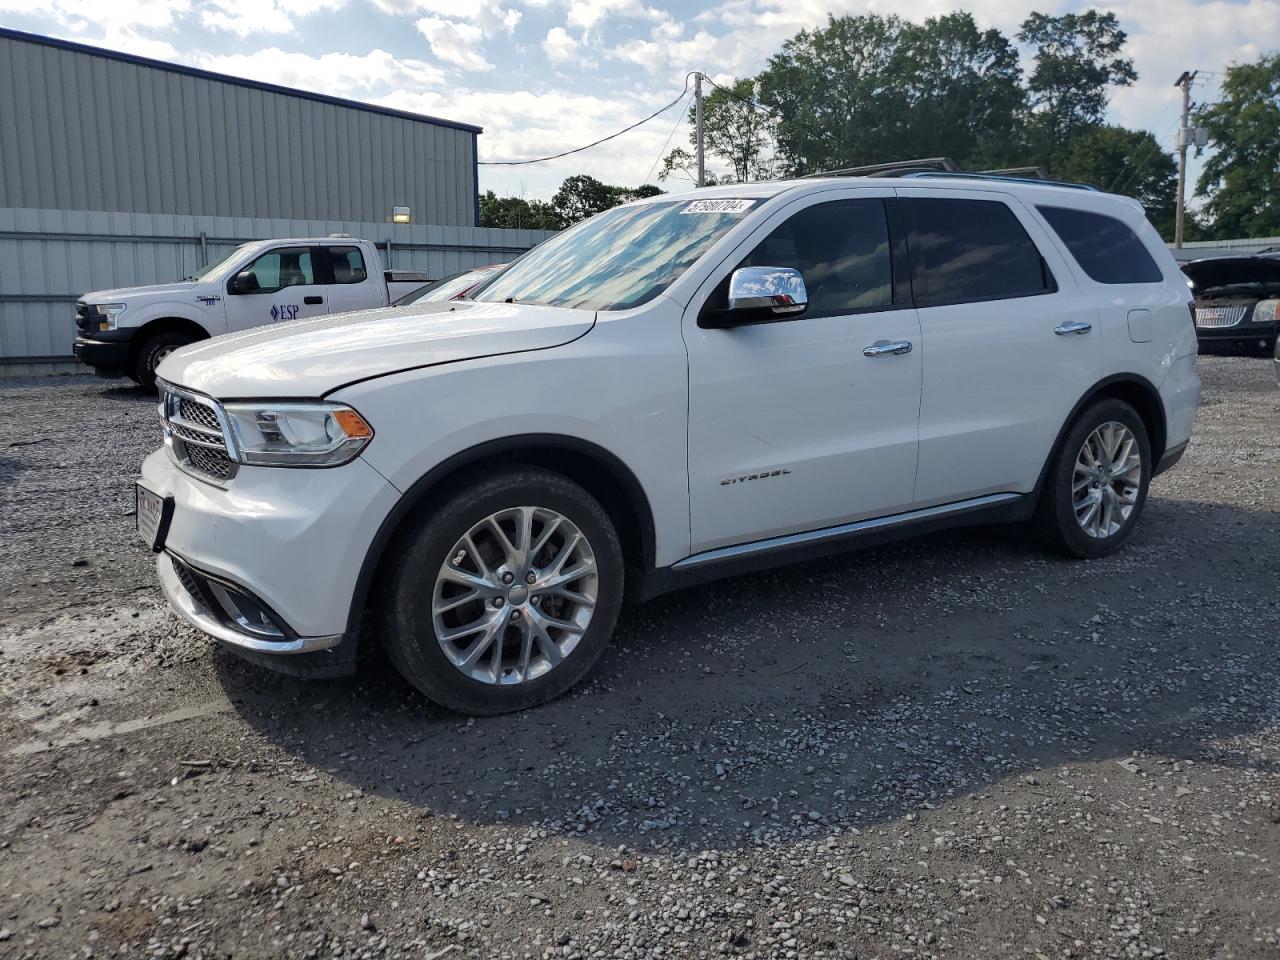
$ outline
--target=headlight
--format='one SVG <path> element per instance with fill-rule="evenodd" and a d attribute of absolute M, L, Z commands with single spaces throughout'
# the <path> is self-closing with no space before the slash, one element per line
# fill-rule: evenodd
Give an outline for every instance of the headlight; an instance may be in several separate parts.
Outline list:
<path fill-rule="evenodd" d="M 1252 322 L 1259 323 L 1271 323 L 1276 321 L 1280 300 L 1274 299 L 1259 301 L 1255 306 L 1252 317 Z"/>
<path fill-rule="evenodd" d="M 265 466 L 320 467 L 336 466 L 351 461 L 373 438 L 373 430 L 353 408 L 335 403 L 285 403 L 233 403 L 224 405 L 236 449 L 236 459 L 241 463 Z"/>
<path fill-rule="evenodd" d="M 91 314 L 95 316 L 101 321 L 98 329 L 115 329 L 118 316 L 126 310 L 126 304 L 117 303 L 115 304 L 99 304 L 91 307 Z M 105 322 L 105 326 L 101 326 L 101 322 Z"/>

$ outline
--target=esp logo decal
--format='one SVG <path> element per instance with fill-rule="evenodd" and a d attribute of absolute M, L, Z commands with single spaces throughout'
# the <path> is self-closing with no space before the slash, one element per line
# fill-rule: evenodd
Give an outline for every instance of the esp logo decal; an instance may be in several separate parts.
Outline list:
<path fill-rule="evenodd" d="M 273 321 L 287 321 L 297 319 L 299 308 L 297 304 L 292 305 L 272 305 L 270 312 Z"/>

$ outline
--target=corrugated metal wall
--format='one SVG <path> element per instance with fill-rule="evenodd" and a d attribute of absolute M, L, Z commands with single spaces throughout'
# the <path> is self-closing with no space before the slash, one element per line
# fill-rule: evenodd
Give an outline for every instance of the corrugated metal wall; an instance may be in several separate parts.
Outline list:
<path fill-rule="evenodd" d="M 84 293 L 96 290 L 179 280 L 248 240 L 281 237 L 317 237 L 341 232 L 390 246 L 389 268 L 426 272 L 432 278 L 450 275 L 473 266 L 509 261 L 551 234 L 541 231 L 429 225 L 400 225 L 346 221 L 182 216 L 0 208 L 0 372 L 27 372 L 19 358 L 65 358 L 71 355 L 74 336 L 74 302 Z"/>
<path fill-rule="evenodd" d="M 393 205 L 409 205 L 416 223 L 474 226 L 477 190 L 475 162 L 476 128 L 391 115 L 207 75 L 199 76 L 66 44 L 34 42 L 0 31 L 0 206 L 173 214 L 303 218 L 380 222 L 390 220 Z"/>

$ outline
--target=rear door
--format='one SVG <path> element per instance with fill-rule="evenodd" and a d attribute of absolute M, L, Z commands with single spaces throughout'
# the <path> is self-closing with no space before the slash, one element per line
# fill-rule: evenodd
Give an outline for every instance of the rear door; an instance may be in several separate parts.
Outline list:
<path fill-rule="evenodd" d="M 1096 308 L 1079 298 L 1073 274 L 1039 222 L 1013 197 L 999 192 L 898 188 L 912 255 L 912 276 L 925 350 L 920 415 L 920 453 L 914 498 L 920 507 L 1000 492 L 1030 492 L 1062 424 L 1079 397 L 1098 379 L 1101 341 Z"/>
<path fill-rule="evenodd" d="M 256 280 L 256 290 L 244 293 L 234 293 L 230 277 L 227 284 L 226 311 L 228 331 L 234 331 L 267 324 L 283 322 L 326 313 L 326 288 L 319 275 L 319 250 L 308 246 L 282 246 L 270 248 L 258 255 L 251 263 L 237 271 L 235 275 L 252 274 Z"/>
<path fill-rule="evenodd" d="M 370 275 L 374 265 L 369 263 L 364 250 L 360 245 L 346 244 L 325 246 L 328 266 L 326 275 L 328 308 L 330 313 L 338 313 L 388 305 L 385 281 L 381 275 Z"/>

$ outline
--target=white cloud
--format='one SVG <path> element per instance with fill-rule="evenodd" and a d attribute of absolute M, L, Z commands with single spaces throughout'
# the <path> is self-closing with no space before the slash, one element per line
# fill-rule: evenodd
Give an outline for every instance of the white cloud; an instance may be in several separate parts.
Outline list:
<path fill-rule="evenodd" d="M 472 0 L 466 3 L 460 3 L 456 0 L 414 0 L 414 5 L 418 11 L 438 15 L 468 20 L 487 30 L 501 29 L 510 36 L 522 19 L 523 13 L 514 7 L 504 6 L 501 0 Z M 389 0 L 394 4 L 402 0 Z"/>
<path fill-rule="evenodd" d="M 481 27 L 473 23 L 463 22 L 434 17 L 423 17 L 416 22 L 416 27 L 427 39 L 432 51 L 439 59 L 468 71 L 489 71 L 494 67 L 485 57 L 482 50 L 485 33 Z"/>
<path fill-rule="evenodd" d="M 383 94 L 393 90 L 430 88 L 444 85 L 444 75 L 436 66 L 417 60 L 398 58 L 378 48 L 363 55 L 330 53 L 314 56 L 299 52 L 268 48 L 253 53 L 202 57 L 198 61 L 199 67 L 231 75 L 339 96 Z"/>
<path fill-rule="evenodd" d="M 252 34 L 271 33 L 281 34 L 294 32 L 293 18 L 272 0 L 206 0 L 200 14 L 202 24 L 210 29 L 232 32 L 244 38 Z"/>
<path fill-rule="evenodd" d="M 543 42 L 542 47 L 548 58 L 554 64 L 567 63 L 575 58 L 578 53 L 579 43 L 562 27 L 557 26 L 549 30 Z"/>

